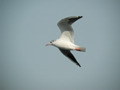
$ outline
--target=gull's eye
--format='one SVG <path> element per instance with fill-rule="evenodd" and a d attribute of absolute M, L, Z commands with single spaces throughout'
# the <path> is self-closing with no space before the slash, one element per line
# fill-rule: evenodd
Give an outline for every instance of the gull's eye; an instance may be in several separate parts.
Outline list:
<path fill-rule="evenodd" d="M 51 43 L 55 41 L 53 40 L 51 41 L 49 42 Z"/>

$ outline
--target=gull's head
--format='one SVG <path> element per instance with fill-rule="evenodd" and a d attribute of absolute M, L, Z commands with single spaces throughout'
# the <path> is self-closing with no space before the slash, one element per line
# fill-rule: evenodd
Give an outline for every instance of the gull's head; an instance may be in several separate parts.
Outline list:
<path fill-rule="evenodd" d="M 51 43 L 46 44 L 46 46 L 53 45 L 54 40 L 53 40 L 51 41 L 49 42 Z"/>

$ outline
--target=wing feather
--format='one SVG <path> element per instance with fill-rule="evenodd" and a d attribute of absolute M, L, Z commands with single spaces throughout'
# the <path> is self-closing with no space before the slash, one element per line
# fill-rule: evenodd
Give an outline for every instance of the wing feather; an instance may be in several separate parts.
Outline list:
<path fill-rule="evenodd" d="M 68 17 L 63 19 L 58 22 L 58 24 L 57 24 L 61 31 L 61 34 L 60 39 L 63 39 L 71 42 L 74 43 L 74 31 L 71 25 L 77 20 L 80 18 L 82 18 L 82 16 L 70 16 L 72 17 Z"/>
<path fill-rule="evenodd" d="M 81 67 L 81 66 L 77 61 L 70 51 L 71 50 L 67 50 L 59 49 L 63 54 L 76 64 Z"/>

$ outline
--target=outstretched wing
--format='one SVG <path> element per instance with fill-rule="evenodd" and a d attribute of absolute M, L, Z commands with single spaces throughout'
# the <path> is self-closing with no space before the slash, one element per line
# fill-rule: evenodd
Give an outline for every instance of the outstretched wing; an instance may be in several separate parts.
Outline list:
<path fill-rule="evenodd" d="M 64 50 L 59 48 L 60 51 L 67 57 L 76 64 L 81 67 L 81 66 L 77 61 L 70 51 L 71 50 Z"/>
<path fill-rule="evenodd" d="M 72 41 L 70 42 L 74 43 L 74 32 L 72 26 L 71 27 L 72 23 L 73 23 L 80 18 L 82 18 L 82 16 L 70 16 L 72 17 L 68 17 L 63 19 L 58 22 L 58 24 L 57 24 L 61 31 L 61 34 L 60 39 L 65 39 L 63 40 Z"/>

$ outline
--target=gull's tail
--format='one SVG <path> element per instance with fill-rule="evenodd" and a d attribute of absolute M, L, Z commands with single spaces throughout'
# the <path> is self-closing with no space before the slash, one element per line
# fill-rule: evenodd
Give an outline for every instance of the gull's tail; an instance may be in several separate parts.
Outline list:
<path fill-rule="evenodd" d="M 86 52 L 86 48 L 84 47 L 77 47 L 79 48 L 75 48 L 75 50 L 83 52 Z"/>

